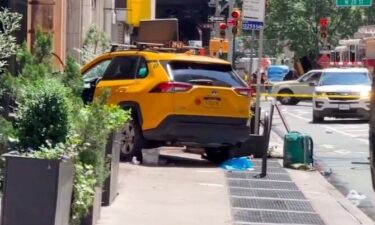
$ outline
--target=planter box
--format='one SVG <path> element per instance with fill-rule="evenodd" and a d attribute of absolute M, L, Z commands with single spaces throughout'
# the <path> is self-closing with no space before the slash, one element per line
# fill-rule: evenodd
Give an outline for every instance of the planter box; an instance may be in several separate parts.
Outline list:
<path fill-rule="evenodd" d="M 106 150 L 106 155 L 111 155 L 111 162 L 110 169 L 111 169 L 109 177 L 105 180 L 103 187 L 102 204 L 104 206 L 109 206 L 114 200 L 118 194 L 118 179 L 119 167 L 120 159 L 121 133 L 119 132 L 115 132 L 110 135 L 110 136 L 107 143 Z"/>
<path fill-rule="evenodd" d="M 68 225 L 69 221 L 72 191 L 73 185 L 74 167 L 72 162 L 63 162 L 56 160 L 47 160 L 30 158 L 15 156 L 10 153 L 3 155 L 6 159 L 5 164 L 4 191 L 2 201 L 2 212 L 1 225 Z"/>
<path fill-rule="evenodd" d="M 102 188 L 98 187 L 96 187 L 95 190 L 95 194 L 94 199 L 93 206 L 90 207 L 88 215 L 82 219 L 81 224 L 82 225 L 95 225 L 98 221 L 100 217 L 101 208 L 102 200 Z"/>

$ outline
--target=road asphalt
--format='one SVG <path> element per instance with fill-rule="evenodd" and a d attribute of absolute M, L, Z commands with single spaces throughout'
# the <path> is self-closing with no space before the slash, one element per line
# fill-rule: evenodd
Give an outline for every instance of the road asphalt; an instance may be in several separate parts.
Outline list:
<path fill-rule="evenodd" d="M 193 224 L 200 225 L 255 224 L 256 223 L 236 223 L 233 218 L 225 171 L 212 164 L 200 158 L 199 154 L 186 152 L 176 148 L 165 148 L 161 150 L 162 160 L 161 165 L 137 165 L 126 163 L 120 164 L 119 181 L 119 194 L 111 206 L 102 208 L 101 215 L 98 225 L 121 225 L 125 224 L 140 225 L 189 225 Z M 289 176 L 311 204 L 316 213 L 320 216 L 326 225 L 368 225 L 375 223 L 340 193 L 317 171 L 302 171 L 287 169 Z M 282 156 L 282 141 L 276 134 L 272 133 L 270 147 L 274 149 L 276 155 Z"/>

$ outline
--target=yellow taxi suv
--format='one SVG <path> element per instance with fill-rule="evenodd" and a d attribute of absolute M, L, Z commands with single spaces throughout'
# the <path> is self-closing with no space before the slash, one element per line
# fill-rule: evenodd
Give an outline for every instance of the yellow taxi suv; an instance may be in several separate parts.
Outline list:
<path fill-rule="evenodd" d="M 132 119 L 122 130 L 123 137 L 121 151 L 121 155 L 124 160 L 128 160 L 135 156 L 141 161 L 142 155 L 141 150 L 163 146 L 183 146 L 204 148 L 207 159 L 214 161 L 222 161 L 227 157 L 231 148 L 238 145 L 248 137 L 249 133 L 250 98 L 251 90 L 243 80 L 233 70 L 231 64 L 226 61 L 210 57 L 181 53 L 155 51 L 151 49 L 132 49 L 105 53 L 83 67 L 81 71 L 85 82 L 85 89 L 82 96 L 86 102 L 90 102 L 105 89 L 110 89 L 110 95 L 108 104 L 116 104 L 127 110 L 131 109 Z"/>

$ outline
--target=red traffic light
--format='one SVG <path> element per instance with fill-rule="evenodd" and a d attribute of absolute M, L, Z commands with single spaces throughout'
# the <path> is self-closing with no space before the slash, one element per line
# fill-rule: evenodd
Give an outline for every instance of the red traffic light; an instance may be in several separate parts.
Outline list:
<path fill-rule="evenodd" d="M 237 19 L 237 20 L 240 19 L 241 14 L 239 10 L 233 10 L 231 14 L 232 18 Z"/>
<path fill-rule="evenodd" d="M 328 19 L 326 18 L 321 18 L 320 20 L 320 24 L 322 27 L 326 27 L 328 24 Z"/>
<path fill-rule="evenodd" d="M 219 26 L 220 29 L 223 30 L 227 29 L 227 27 L 226 23 L 220 23 Z"/>

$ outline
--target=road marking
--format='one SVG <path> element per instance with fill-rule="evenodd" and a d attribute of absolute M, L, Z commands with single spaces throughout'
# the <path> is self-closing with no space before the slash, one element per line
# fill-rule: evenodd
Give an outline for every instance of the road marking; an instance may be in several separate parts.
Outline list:
<path fill-rule="evenodd" d="M 221 184 L 211 183 L 199 183 L 199 185 L 204 186 L 219 187 L 223 187 L 225 186 Z"/>
<path fill-rule="evenodd" d="M 298 116 L 288 112 L 284 112 L 287 114 L 293 117 L 306 121 L 310 121 L 312 120 L 299 116 Z"/>
<path fill-rule="evenodd" d="M 352 135 L 343 131 L 337 129 L 330 126 L 324 125 L 326 126 L 322 126 L 325 128 L 329 131 L 336 131 L 334 132 L 339 133 L 346 136 L 353 138 L 358 141 L 368 144 L 369 142 L 369 141 L 364 139 L 358 138 L 354 135 Z M 306 121 L 310 122 L 312 120 L 305 118 L 304 118 L 300 116 L 298 116 L 288 112 L 285 112 L 285 114 L 287 114 L 293 117 Z"/>
<path fill-rule="evenodd" d="M 333 152 L 335 152 L 342 155 L 347 155 L 351 153 L 351 151 L 344 149 L 340 149 L 335 151 Z"/>
<path fill-rule="evenodd" d="M 323 145 L 319 145 L 321 146 L 328 149 L 334 149 L 334 146 L 333 145 L 325 144 L 321 144 Z"/>
<path fill-rule="evenodd" d="M 348 132 L 367 132 L 370 130 L 368 129 L 347 129 Z"/>

